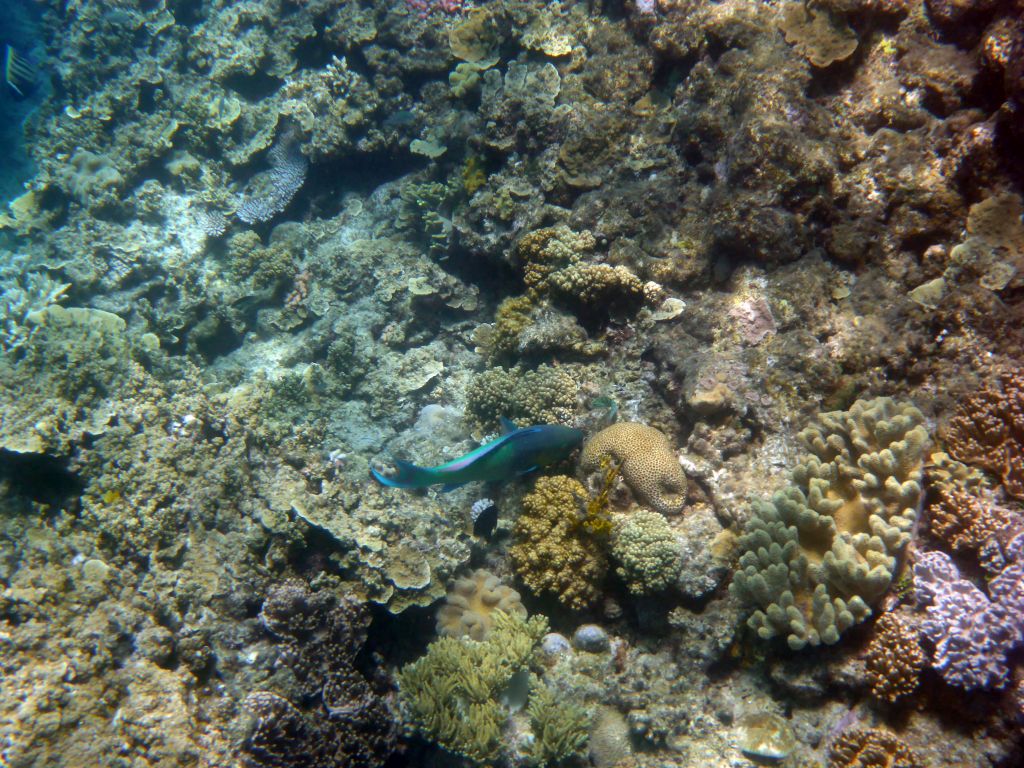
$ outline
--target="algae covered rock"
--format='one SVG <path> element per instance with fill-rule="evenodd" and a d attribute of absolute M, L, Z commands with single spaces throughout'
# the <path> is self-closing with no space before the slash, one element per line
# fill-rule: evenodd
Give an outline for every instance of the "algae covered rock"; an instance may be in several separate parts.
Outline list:
<path fill-rule="evenodd" d="M 897 570 L 897 560 L 909 541 L 921 495 L 922 456 L 929 438 L 917 408 L 882 397 L 869 401 L 858 401 L 847 411 L 821 414 L 819 423 L 803 431 L 800 436 L 810 452 L 792 473 L 793 484 L 766 501 L 755 501 L 747 528 L 740 540 L 740 566 L 729 589 L 756 609 L 747 623 L 763 640 L 783 634 L 792 649 L 836 643 L 843 632 L 871 615 L 871 607 L 888 589 Z"/>

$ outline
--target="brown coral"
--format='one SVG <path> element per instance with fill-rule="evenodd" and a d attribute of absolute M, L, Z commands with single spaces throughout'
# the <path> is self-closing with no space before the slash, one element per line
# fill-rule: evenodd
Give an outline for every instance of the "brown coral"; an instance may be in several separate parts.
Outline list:
<path fill-rule="evenodd" d="M 587 500 L 587 494 L 582 484 L 573 478 L 559 475 L 539 478 L 532 491 L 523 497 L 522 510 L 513 528 L 515 540 L 510 552 L 517 574 L 534 593 L 552 593 L 565 605 L 575 609 L 582 609 L 594 603 L 601 596 L 598 587 L 607 570 L 607 557 L 595 544 L 595 538 L 580 522 Z"/>
<path fill-rule="evenodd" d="M 871 728 L 851 728 L 840 734 L 832 745 L 829 752 L 829 768 L 923 768 L 923 762 L 903 741 L 893 734 L 883 730 Z"/>
<path fill-rule="evenodd" d="M 991 388 L 969 395 L 957 406 L 956 413 L 950 420 L 946 434 L 946 441 L 950 453 L 961 461 L 988 469 L 1001 477 L 1004 489 L 1013 497 L 1024 499 L 1024 369 L 1001 375 L 999 388 Z"/>
<path fill-rule="evenodd" d="M 786 5 L 783 9 L 783 17 L 779 25 L 789 43 L 815 67 L 826 67 L 837 61 L 846 60 L 858 47 L 858 40 L 852 29 L 840 18 L 832 14 L 828 9 L 811 7 L 807 3 L 795 2 Z"/>
<path fill-rule="evenodd" d="M 655 428 L 637 423 L 624 422 L 610 426 L 594 435 L 584 446 L 580 461 L 581 467 L 588 472 L 601 470 L 603 460 L 610 458 L 619 465 L 622 477 L 640 503 L 664 514 L 676 514 L 682 510 L 686 496 L 686 479 L 675 453 L 667 437 Z"/>
<path fill-rule="evenodd" d="M 507 585 L 501 584 L 497 576 L 486 570 L 478 569 L 469 576 L 457 579 L 449 590 L 444 604 L 437 613 L 437 634 L 457 638 L 467 636 L 476 641 L 483 641 L 492 627 L 494 610 L 526 619 L 527 613 L 521 602 L 519 593 Z"/>
<path fill-rule="evenodd" d="M 983 476 L 979 471 L 953 459 L 943 452 L 932 455 L 932 463 L 926 469 L 929 490 L 928 521 L 933 534 L 947 543 L 957 552 L 977 552 L 988 542 L 1000 536 L 1011 524 L 1011 519 L 1006 510 L 994 504 L 992 498 L 986 498 L 987 486 Z"/>
<path fill-rule="evenodd" d="M 921 647 L 919 633 L 896 614 L 886 612 L 875 625 L 875 634 L 866 651 L 866 675 L 872 693 L 876 698 L 892 703 L 909 694 L 916 688 L 921 670 L 926 666 L 927 659 Z"/>

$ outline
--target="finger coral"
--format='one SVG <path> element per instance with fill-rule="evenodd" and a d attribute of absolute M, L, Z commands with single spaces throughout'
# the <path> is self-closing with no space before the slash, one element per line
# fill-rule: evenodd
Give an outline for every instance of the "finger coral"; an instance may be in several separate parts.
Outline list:
<path fill-rule="evenodd" d="M 565 605 L 575 609 L 582 609 L 594 603 L 600 596 L 599 585 L 607 570 L 607 559 L 602 550 L 595 546 L 595 537 L 582 525 L 584 509 L 588 498 L 585 488 L 574 478 L 560 475 L 538 478 L 532 491 L 523 497 L 522 510 L 513 527 L 514 542 L 510 552 L 517 574 L 535 594 L 551 593 Z"/>
<path fill-rule="evenodd" d="M 581 468 L 588 473 L 600 470 L 605 459 L 609 458 L 619 465 L 622 478 L 640 503 L 664 514 L 676 514 L 682 510 L 686 499 L 686 479 L 672 446 L 666 436 L 655 428 L 638 423 L 624 422 L 608 427 L 594 435 L 584 446 L 580 461 Z"/>
<path fill-rule="evenodd" d="M 917 686 L 920 672 L 927 665 L 927 658 L 922 650 L 918 632 L 896 614 L 887 613 L 880 617 L 875 626 L 875 634 L 866 651 L 866 677 L 872 693 L 876 698 L 892 703 L 912 692 Z"/>
<path fill-rule="evenodd" d="M 949 452 L 958 460 L 988 469 L 1000 477 L 1007 494 L 1024 500 L 1024 370 L 1001 375 L 998 387 L 991 387 L 969 395 L 957 406 L 955 415 L 951 418 L 945 436 Z"/>
<path fill-rule="evenodd" d="M 920 410 L 887 398 L 855 402 L 849 411 L 821 414 L 818 424 L 805 429 L 800 436 L 810 453 L 792 472 L 793 485 L 777 493 L 770 502 L 755 501 L 745 534 L 740 538 L 740 566 L 729 589 L 757 608 L 747 622 L 764 640 L 782 634 L 793 649 L 837 642 L 842 632 L 871 615 L 870 606 L 887 591 L 897 567 L 897 558 L 909 541 L 921 492 L 922 459 L 928 437 Z"/>
<path fill-rule="evenodd" d="M 437 633 L 442 636 L 459 637 L 467 636 L 474 640 L 484 640 L 492 627 L 494 612 L 500 611 L 506 614 L 525 618 L 527 613 L 521 602 L 519 593 L 507 585 L 501 584 L 497 576 L 483 569 L 478 569 L 469 576 L 455 579 L 437 616 Z"/>
<path fill-rule="evenodd" d="M 851 728 L 840 734 L 832 745 L 829 751 L 829 768 L 923 768 L 923 763 L 918 755 L 900 739 L 892 733 L 880 729 L 868 728 Z"/>

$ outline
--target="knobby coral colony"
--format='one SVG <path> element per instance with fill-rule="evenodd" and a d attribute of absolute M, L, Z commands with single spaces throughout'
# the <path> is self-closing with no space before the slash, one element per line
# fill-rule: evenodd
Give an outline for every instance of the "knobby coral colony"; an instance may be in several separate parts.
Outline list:
<path fill-rule="evenodd" d="M 0 766 L 124 768 L 653 767 L 755 765 L 1001 767 L 1024 765 L 1024 181 L 1024 7 L 1019 0 L 246 0 L 20 0 L 1 4 L 0 201 Z"/>

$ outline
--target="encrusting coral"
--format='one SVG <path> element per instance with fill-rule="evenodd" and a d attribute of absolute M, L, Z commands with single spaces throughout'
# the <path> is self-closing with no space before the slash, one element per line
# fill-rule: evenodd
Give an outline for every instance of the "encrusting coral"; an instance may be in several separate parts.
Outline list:
<path fill-rule="evenodd" d="M 424 656 L 402 668 L 398 674 L 401 698 L 414 725 L 425 735 L 449 751 L 467 758 L 479 765 L 490 765 L 502 758 L 508 748 L 501 734 L 510 714 L 501 699 L 528 671 L 538 643 L 549 628 L 545 617 L 536 616 L 528 620 L 499 612 L 494 615 L 494 626 L 486 640 L 479 642 L 464 638 L 443 637 L 432 643 Z M 587 719 L 578 708 L 560 701 L 535 678 L 526 677 L 529 688 L 527 710 L 533 731 L 531 751 L 535 765 L 552 765 L 569 757 L 583 746 L 587 730 Z"/>
<path fill-rule="evenodd" d="M 638 510 L 627 516 L 615 529 L 612 536 L 612 555 L 621 565 L 616 571 L 625 581 L 630 591 L 639 594 L 657 592 L 670 586 L 678 577 L 680 566 L 680 546 L 664 515 L 647 510 Z"/>
<path fill-rule="evenodd" d="M 519 593 L 510 587 L 501 583 L 497 576 L 483 569 L 478 569 L 468 576 L 456 579 L 450 588 L 445 600 L 437 615 L 437 633 L 442 636 L 459 637 L 467 636 L 474 640 L 484 640 L 492 626 L 494 612 L 499 611 L 506 614 L 526 618 L 527 613 L 521 602 Z"/>
<path fill-rule="evenodd" d="M 913 692 L 917 686 L 921 670 L 927 665 L 927 659 L 921 647 L 919 632 L 896 614 L 886 613 L 875 623 L 875 633 L 866 651 L 866 676 L 872 695 L 879 699 L 892 703 Z"/>
<path fill-rule="evenodd" d="M 804 430 L 799 436 L 811 452 L 792 473 L 793 485 L 775 494 L 771 502 L 757 501 L 739 546 L 743 552 L 730 590 L 756 608 L 747 623 L 763 640 L 782 634 L 793 649 L 837 642 L 842 632 L 871 615 L 870 606 L 886 592 L 896 572 L 897 559 L 910 539 L 921 491 L 922 457 L 928 438 L 920 411 L 908 404 L 899 404 L 888 398 L 854 402 L 849 411 L 821 414 L 818 424 Z"/>
<path fill-rule="evenodd" d="M 1007 494 L 1024 500 L 1024 371 L 1019 370 L 1001 375 L 998 387 L 991 387 L 966 396 L 957 406 L 956 413 L 950 420 L 945 436 L 949 452 L 958 460 L 988 469 L 1000 477 Z"/>
<path fill-rule="evenodd" d="M 582 609 L 593 604 L 600 596 L 598 586 L 608 570 L 607 558 L 602 549 L 596 546 L 596 536 L 583 525 L 588 496 L 585 488 L 575 478 L 560 475 L 538 478 L 532 491 L 523 497 L 522 508 L 513 528 L 514 544 L 509 551 L 517 574 L 535 594 L 551 593 L 569 608 Z"/>
<path fill-rule="evenodd" d="M 590 438 L 584 446 L 580 459 L 580 467 L 587 473 L 601 470 L 605 459 L 609 458 L 618 464 L 622 478 L 641 504 L 664 514 L 675 514 L 681 511 L 686 501 L 686 478 L 667 436 L 655 428 L 638 423 L 622 422 L 607 427 Z"/>
<path fill-rule="evenodd" d="M 828 768 L 923 768 L 924 764 L 918 755 L 900 739 L 888 731 L 872 728 L 850 728 L 839 735 L 830 747 Z"/>

